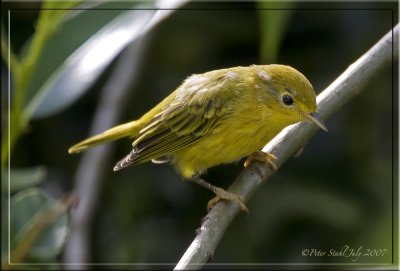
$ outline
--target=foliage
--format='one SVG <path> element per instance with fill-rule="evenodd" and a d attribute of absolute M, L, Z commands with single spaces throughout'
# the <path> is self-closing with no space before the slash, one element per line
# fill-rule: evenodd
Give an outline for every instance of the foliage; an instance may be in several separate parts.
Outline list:
<path fill-rule="evenodd" d="M 290 18 L 291 12 L 290 8 L 294 6 L 292 2 L 281 2 L 259 1 L 258 4 L 259 9 L 258 11 L 260 19 L 260 53 L 263 63 L 275 63 L 277 59 L 279 51 L 285 32 L 287 26 Z"/>
<path fill-rule="evenodd" d="M 100 103 L 97 90 L 112 81 L 110 72 L 120 59 L 119 54 L 139 34 L 129 32 L 129 41 L 117 38 L 116 32 L 133 29 L 138 17 L 137 28 L 155 15 L 152 9 L 132 10 L 140 3 L 84 3 L 81 9 L 69 9 L 78 2 L 46 1 L 44 5 L 50 8 L 37 14 L 23 10 L 11 10 L 11 25 L 21 23 L 25 28 L 38 18 L 32 33 L 23 35 L 24 27 L 10 29 L 11 52 L 8 56 L 8 41 L 2 24 L 2 58 L 11 70 L 11 133 L 8 139 L 7 122 L 2 122 L 2 169 L 6 166 L 10 155 L 11 170 L 2 170 L 2 220 L 8 221 L 8 176 L 10 176 L 11 210 L 13 225 L 20 225 L 13 232 L 26 236 L 36 216 L 54 217 L 52 209 L 44 206 L 64 206 L 54 222 L 45 227 L 39 226 L 38 244 L 44 242 L 57 252 L 48 259 L 35 251 L 35 242 L 29 244 L 30 249 L 19 262 L 54 262 L 57 269 L 65 238 L 54 239 L 52 228 L 58 227 L 64 235 L 69 222 L 65 215 L 75 200 L 55 200 L 71 189 L 79 158 L 66 155 L 68 147 L 85 137 L 94 108 Z M 303 248 L 339 249 L 345 245 L 391 249 L 391 211 L 392 133 L 391 117 L 394 110 L 390 97 L 392 70 L 385 70 L 370 83 L 362 94 L 328 122 L 329 133 L 315 135 L 299 158 L 289 160 L 249 202 L 250 216 L 240 215 L 230 227 L 214 255 L 213 262 L 265 262 L 340 263 L 348 259 L 328 257 L 302 257 L 300 253 Z M 273 62 L 292 65 L 308 77 L 318 92 L 331 82 L 353 61 L 361 55 L 392 27 L 391 10 L 376 3 L 347 5 L 343 3 L 332 3 L 329 7 L 303 3 L 263 3 L 248 3 L 244 4 L 222 3 L 214 4 L 190 3 L 151 31 L 134 86 L 135 91 L 117 107 L 124 115 L 120 122 L 138 117 L 179 85 L 186 76 L 219 68 Z M 191 184 L 180 182 L 180 177 L 168 166 L 144 165 L 116 174 L 112 172 L 113 163 L 130 150 L 130 141 L 122 141 L 113 145 L 118 147 L 115 152 L 108 153 L 110 164 L 86 164 L 86 171 L 104 170 L 100 178 L 104 180 L 98 191 L 98 201 L 92 204 L 94 214 L 90 220 L 88 240 L 90 261 L 96 263 L 175 263 L 192 239 L 200 218 L 206 214 L 206 203 L 212 195 Z M 242 163 L 211 169 L 204 178 L 219 186 L 227 187 L 240 170 Z M 101 50 L 102 54 L 91 54 L 88 76 L 80 76 L 85 57 L 105 43 L 111 46 Z M 7 227 L 2 228 L 2 263 L 8 260 Z M 364 262 L 388 262 L 389 258 L 364 258 Z M 12 249 L 17 251 L 20 243 L 14 234 Z M 24 212 L 14 213 L 15 208 L 30 210 L 29 214 Z M 51 10 L 58 5 L 66 9 Z M 116 109 L 106 107 L 105 112 Z M 86 185 L 84 178 L 79 184 Z"/>
<path fill-rule="evenodd" d="M 52 116 L 74 103 L 84 94 L 115 58 L 129 43 L 145 34 L 160 20 L 152 20 L 157 13 L 152 2 L 141 3 L 137 2 L 87 4 L 80 6 L 81 1 L 45 1 L 41 6 L 34 33 L 18 56 L 13 50 L 3 31 L 1 39 L 3 61 L 8 64 L 12 79 L 11 106 L 9 110 L 9 129 L 3 131 L 2 142 L 2 168 L 5 169 L 10 156 L 18 140 L 26 131 L 31 121 Z M 41 263 L 54 263 L 65 241 L 67 222 L 66 211 L 73 201 L 58 201 L 39 188 L 30 188 L 41 183 L 46 177 L 47 168 L 43 166 L 35 167 L 3 170 L 2 181 L 2 194 L 19 192 L 11 197 L 9 209 L 10 227 L 10 243 L 11 251 L 7 250 L 8 244 L 3 242 L 2 263 L 9 268 L 15 268 L 12 264 L 35 261 Z M 111 8 L 116 9 L 111 12 L 100 12 L 91 16 L 86 16 L 87 11 Z M 76 37 L 76 29 L 82 24 L 90 25 Z M 7 214 L 7 202 L 2 201 L 3 214 Z M 6 231 L 2 231 L 3 241 L 8 240 Z M 49 207 L 58 205 L 62 206 L 54 210 Z M 12 9 L 11 16 L 20 11 Z M 74 42 L 69 42 L 71 35 L 75 37 Z M 133 6 L 137 10 L 130 10 Z M 12 265 L 7 265 L 7 260 Z"/>
<path fill-rule="evenodd" d="M 3 229 L 2 234 L 2 266 L 8 268 L 13 268 L 12 264 L 35 259 L 41 262 L 54 262 L 65 240 L 67 223 L 66 208 L 62 208 L 60 212 L 53 216 L 49 217 L 55 205 L 60 203 L 40 189 L 29 188 L 41 182 L 46 174 L 46 169 L 42 166 L 32 168 L 14 169 L 3 170 L 2 179 L 2 194 L 8 198 L 11 192 L 20 191 L 11 198 L 8 203 L 2 200 L 2 214 L 8 214 L 9 224 L 7 228 L 8 238 L 5 238 L 6 234 Z M 11 83 L 13 90 L 12 104 L 9 114 L 11 130 L 3 131 L 1 167 L 5 169 L 8 158 L 16 142 L 29 123 L 30 116 L 24 112 L 26 107 L 28 90 L 34 74 L 37 63 L 42 54 L 44 46 L 59 28 L 65 15 L 69 9 L 75 6 L 79 2 L 48 2 L 43 3 L 34 34 L 24 56 L 18 57 L 12 50 L 7 42 L 3 30 L 1 39 L 2 47 L 2 58 L 9 66 L 13 81 Z M 9 243 L 5 243 L 8 239 Z"/>

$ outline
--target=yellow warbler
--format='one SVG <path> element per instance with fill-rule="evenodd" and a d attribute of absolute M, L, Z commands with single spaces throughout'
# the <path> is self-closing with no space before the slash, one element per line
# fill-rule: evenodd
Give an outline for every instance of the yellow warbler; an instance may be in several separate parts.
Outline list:
<path fill-rule="evenodd" d="M 301 121 L 310 121 L 326 131 L 325 125 L 319 118 L 317 113 L 316 96 L 312 86 L 305 76 L 293 68 L 285 65 L 254 65 L 247 67 L 233 67 L 190 76 L 173 92 L 161 102 L 137 120 L 120 125 L 85 140 L 71 147 L 68 153 L 77 153 L 95 145 L 125 137 L 133 137 L 133 150 L 114 166 L 115 171 L 129 166 L 151 161 L 155 163 L 170 162 L 184 178 L 191 180 L 211 190 L 218 196 L 209 202 L 209 209 L 220 199 L 230 200 L 238 203 L 243 210 L 247 210 L 240 197 L 208 183 L 197 177 L 210 167 L 239 160 L 243 157 L 249 156 L 245 163 L 245 167 L 254 159 L 266 161 L 273 165 L 274 156 L 258 151 L 286 126 Z"/>

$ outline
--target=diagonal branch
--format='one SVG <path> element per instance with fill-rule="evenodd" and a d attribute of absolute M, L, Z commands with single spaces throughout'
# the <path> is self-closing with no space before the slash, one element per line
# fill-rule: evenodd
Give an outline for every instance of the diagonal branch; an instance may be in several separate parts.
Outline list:
<path fill-rule="evenodd" d="M 397 26 L 376 43 L 372 48 L 363 55 L 346 70 L 329 86 L 317 97 L 319 112 L 323 119 L 327 119 L 340 109 L 349 101 L 362 91 L 364 86 L 383 68 L 389 64 L 397 56 L 398 36 L 399 26 Z M 230 202 L 221 201 L 211 210 L 205 218 L 196 237 L 176 266 L 174 270 L 189 269 L 200 269 L 211 259 L 215 249 L 226 230 L 234 218 L 240 211 L 238 205 Z M 278 157 L 275 162 L 278 167 L 282 166 L 286 161 L 305 145 L 308 140 L 317 132 L 318 128 L 314 125 L 302 122 L 286 128 L 264 147 L 263 151 L 271 153 Z M 244 169 L 228 190 L 240 196 L 246 201 L 254 194 L 273 173 L 269 167 L 259 163 L 254 163 L 249 170 Z"/>

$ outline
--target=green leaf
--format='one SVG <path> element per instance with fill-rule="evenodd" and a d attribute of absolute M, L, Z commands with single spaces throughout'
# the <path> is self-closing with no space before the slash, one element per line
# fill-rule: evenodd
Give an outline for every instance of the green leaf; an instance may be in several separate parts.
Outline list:
<path fill-rule="evenodd" d="M 8 177 L 8 171 L 4 170 L 2 172 L 2 191 L 8 193 L 8 186 L 10 183 L 10 191 L 11 193 L 33 186 L 37 185 L 44 180 L 47 174 L 47 169 L 43 166 L 39 166 L 35 167 L 16 169 L 11 169 L 10 174 L 10 180 Z"/>
<path fill-rule="evenodd" d="M 66 12 L 61 9 L 70 9 L 80 4 L 83 1 L 60 1 L 48 0 L 43 2 L 42 8 L 49 9 L 54 9 L 55 12 L 61 11 L 64 13 Z"/>
<path fill-rule="evenodd" d="M 174 11 L 173 9 L 188 1 L 182 0 L 168 6 L 172 9 L 164 10 L 156 10 L 154 5 L 149 6 L 149 4 L 139 7 L 147 9 L 130 10 L 124 11 L 115 18 L 109 22 L 99 31 L 91 37 L 81 46 L 67 58 L 47 76 L 26 107 L 25 114 L 34 119 L 42 118 L 58 112 L 70 105 L 82 96 L 93 84 L 106 68 L 119 53 L 131 43 L 145 35 L 159 23 L 170 15 Z M 86 20 L 95 21 L 92 17 L 96 14 L 105 14 L 114 11 L 97 11 L 89 10 L 84 13 L 76 17 L 84 18 L 85 16 Z M 76 26 L 73 31 L 78 32 L 79 26 Z"/>
<path fill-rule="evenodd" d="M 44 220 L 46 215 L 56 208 L 57 204 L 61 204 L 42 190 L 37 188 L 30 188 L 20 191 L 11 198 L 10 213 L 10 240 L 12 253 L 27 240 L 34 227 L 40 227 Z M 68 217 L 65 209 L 62 215 L 57 217 L 51 224 L 43 228 L 38 237 L 33 243 L 29 250 L 28 254 L 25 258 L 25 261 L 31 261 L 50 262 L 55 260 L 55 258 L 60 252 L 65 242 L 68 230 L 67 226 L 68 222 Z M 11 257 L 15 256 L 11 254 Z"/>
<path fill-rule="evenodd" d="M 293 7 L 293 3 L 289 2 L 280 2 L 260 1 L 258 4 L 259 10 L 258 10 L 260 22 L 260 31 L 261 41 L 260 39 L 261 58 L 263 63 L 276 63 L 277 57 L 283 36 L 285 30 L 290 18 L 291 12 L 289 8 Z"/>

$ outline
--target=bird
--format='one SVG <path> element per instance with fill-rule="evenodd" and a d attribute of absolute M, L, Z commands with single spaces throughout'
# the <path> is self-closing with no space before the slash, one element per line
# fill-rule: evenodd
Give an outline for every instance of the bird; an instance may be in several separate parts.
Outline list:
<path fill-rule="evenodd" d="M 275 169 L 275 156 L 260 150 L 285 127 L 300 121 L 308 121 L 327 131 L 326 126 L 319 116 L 316 101 L 316 94 L 310 82 L 302 73 L 288 65 L 272 64 L 262 65 L 241 66 L 214 70 L 204 73 L 191 75 L 175 90 L 163 100 L 138 119 L 114 127 L 80 142 L 69 148 L 68 153 L 78 153 L 96 145 L 126 137 L 132 138 L 132 149 L 125 157 L 116 163 L 113 171 L 118 171 L 127 167 L 151 161 L 156 164 L 170 163 L 182 177 L 213 191 L 216 195 L 208 204 L 209 210 L 220 200 L 234 201 L 244 211 L 248 211 L 241 197 L 209 183 L 200 177 L 208 169 L 218 165 L 231 163 L 247 157 L 244 166 L 248 168 L 253 160 L 265 161 Z"/>

